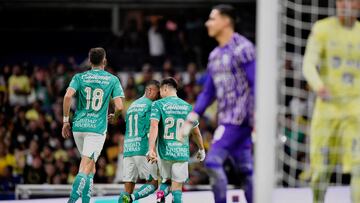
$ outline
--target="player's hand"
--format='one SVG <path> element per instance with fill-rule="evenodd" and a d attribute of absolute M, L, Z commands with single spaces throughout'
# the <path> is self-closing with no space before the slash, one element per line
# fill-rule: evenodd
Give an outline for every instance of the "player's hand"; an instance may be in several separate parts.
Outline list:
<path fill-rule="evenodd" d="M 148 162 L 152 163 L 156 163 L 157 161 L 157 155 L 155 151 L 153 150 L 149 150 L 151 151 L 148 151 L 146 155 Z"/>
<path fill-rule="evenodd" d="M 325 87 L 321 87 L 317 92 L 317 96 L 321 98 L 321 99 L 325 101 L 329 101 L 331 99 L 331 95 L 329 90 Z"/>
<path fill-rule="evenodd" d="M 187 117 L 187 118 L 185 122 L 182 126 L 180 130 L 180 134 L 178 138 L 177 136 L 177 140 L 183 143 L 186 137 L 188 137 L 190 133 L 193 128 L 195 122 L 198 120 L 199 116 L 198 114 L 194 112 L 190 112 Z"/>
<path fill-rule="evenodd" d="M 70 137 L 71 135 L 71 127 L 69 122 L 65 122 L 64 124 L 63 122 L 62 133 L 62 137 L 65 138 L 65 139 Z"/>
<path fill-rule="evenodd" d="M 115 123 L 116 125 L 117 119 L 115 118 L 115 114 L 109 114 L 108 117 L 108 122 L 114 125 Z"/>
<path fill-rule="evenodd" d="M 204 161 L 204 160 L 206 156 L 205 149 L 199 149 L 196 155 L 197 160 L 201 162 Z"/>

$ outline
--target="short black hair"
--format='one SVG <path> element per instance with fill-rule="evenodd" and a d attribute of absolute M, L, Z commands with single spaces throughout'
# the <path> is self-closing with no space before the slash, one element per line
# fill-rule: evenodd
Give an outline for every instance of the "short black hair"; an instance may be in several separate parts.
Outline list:
<path fill-rule="evenodd" d="M 98 65 L 102 65 L 101 64 L 106 56 L 106 53 L 104 49 L 100 47 L 96 47 L 98 48 L 91 48 L 89 52 L 89 57 L 91 64 L 96 65 L 94 66 Z"/>
<path fill-rule="evenodd" d="M 236 17 L 236 15 L 235 8 L 233 6 L 226 4 L 220 4 L 215 6 L 214 5 L 213 9 L 218 10 L 221 15 L 229 17 L 234 28 L 235 25 Z"/>
<path fill-rule="evenodd" d="M 175 89 L 177 89 L 178 85 L 176 80 L 174 78 L 170 77 L 166 78 L 161 81 L 160 87 L 165 86 L 163 85 L 167 85 L 173 87 Z"/>
<path fill-rule="evenodd" d="M 150 80 L 150 81 L 146 83 L 146 87 L 148 87 L 152 85 L 157 86 L 155 87 L 160 88 L 160 82 L 156 80 Z"/>

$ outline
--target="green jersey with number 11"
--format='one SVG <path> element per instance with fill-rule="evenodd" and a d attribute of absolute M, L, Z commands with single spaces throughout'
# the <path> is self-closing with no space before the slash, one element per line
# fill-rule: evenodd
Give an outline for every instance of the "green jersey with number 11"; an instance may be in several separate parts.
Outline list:
<path fill-rule="evenodd" d="M 77 108 L 74 116 L 72 128 L 73 132 L 89 132 L 104 135 L 107 130 L 107 116 L 109 103 L 111 98 L 124 97 L 124 93 L 121 85 L 119 79 L 115 76 L 103 70 L 99 69 L 94 69 L 81 73 L 76 74 L 72 79 L 70 83 L 69 88 L 76 90 L 76 96 Z"/>
<path fill-rule="evenodd" d="M 153 102 L 151 112 L 151 119 L 159 120 L 158 147 L 158 152 L 161 159 L 172 161 L 188 161 L 189 157 L 189 138 L 185 139 L 184 144 L 179 141 L 180 130 L 185 121 L 187 116 L 192 110 L 192 106 L 188 103 L 181 99 L 175 96 L 170 96 L 157 101 Z M 194 127 L 198 125 L 197 121 Z"/>
<path fill-rule="evenodd" d="M 151 110 L 152 100 L 143 96 L 132 103 L 127 111 L 126 116 L 126 128 L 124 144 L 124 157 L 135 156 L 145 156 L 148 150 L 148 136 L 150 125 L 150 116 Z"/>

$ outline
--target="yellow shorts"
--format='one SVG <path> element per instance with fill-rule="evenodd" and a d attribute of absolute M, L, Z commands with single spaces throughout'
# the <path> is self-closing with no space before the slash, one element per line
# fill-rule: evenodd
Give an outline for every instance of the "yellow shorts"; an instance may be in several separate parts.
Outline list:
<path fill-rule="evenodd" d="M 353 165 L 356 164 L 360 164 L 360 115 L 356 112 L 360 110 L 360 103 L 355 102 L 339 103 L 324 102 L 317 100 L 315 109 L 311 125 L 311 129 L 310 133 L 311 137 L 310 144 L 310 161 L 312 170 L 322 170 L 329 167 L 333 167 L 338 164 L 341 164 L 344 173 L 350 173 Z"/>

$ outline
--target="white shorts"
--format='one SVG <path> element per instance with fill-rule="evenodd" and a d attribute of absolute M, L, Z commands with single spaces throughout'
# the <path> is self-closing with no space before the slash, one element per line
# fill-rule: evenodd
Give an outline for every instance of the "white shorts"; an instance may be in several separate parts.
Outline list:
<path fill-rule="evenodd" d="M 133 156 L 129 157 L 124 157 L 123 164 L 123 181 L 126 182 L 131 182 L 135 183 L 136 182 L 138 178 L 147 180 L 151 180 L 151 178 L 157 180 L 157 166 L 156 164 L 152 164 L 147 161 L 146 156 Z"/>
<path fill-rule="evenodd" d="M 187 181 L 188 177 L 188 162 L 179 162 L 169 161 L 162 159 L 158 159 L 158 164 L 160 175 L 163 181 L 166 181 L 167 179 L 171 179 L 171 180 L 179 183 L 183 183 Z"/>
<path fill-rule="evenodd" d="M 106 135 L 96 134 L 98 133 L 86 132 L 73 132 L 75 142 L 78 149 L 81 155 L 84 156 L 88 157 L 92 159 L 96 162 L 102 150 L 106 137 Z"/>

